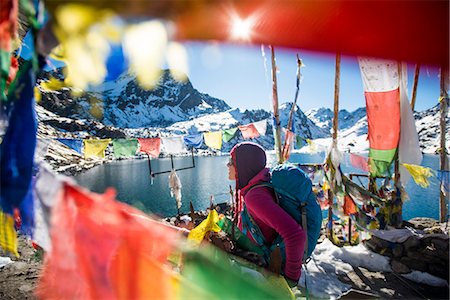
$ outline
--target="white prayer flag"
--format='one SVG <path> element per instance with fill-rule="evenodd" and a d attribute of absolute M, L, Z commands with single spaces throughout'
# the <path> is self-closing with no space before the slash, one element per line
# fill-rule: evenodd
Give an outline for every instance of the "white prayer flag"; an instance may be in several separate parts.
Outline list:
<path fill-rule="evenodd" d="M 184 140 L 182 136 L 175 136 L 171 137 L 161 137 L 162 147 L 162 152 L 169 154 L 176 154 L 183 153 L 187 152 L 187 149 L 185 145 Z"/>
<path fill-rule="evenodd" d="M 267 126 L 267 119 L 259 121 L 258 122 L 254 122 L 253 124 L 257 130 L 260 135 L 263 136 L 266 134 Z"/>

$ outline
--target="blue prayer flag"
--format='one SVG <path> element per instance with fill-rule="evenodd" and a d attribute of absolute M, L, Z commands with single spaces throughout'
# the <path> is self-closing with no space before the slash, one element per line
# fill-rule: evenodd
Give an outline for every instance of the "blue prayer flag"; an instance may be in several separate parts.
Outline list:
<path fill-rule="evenodd" d="M 82 153 L 82 149 L 83 141 L 80 139 L 74 139 L 61 138 L 57 139 L 57 141 L 62 143 L 68 147 L 76 151 L 81 154 Z"/>
<path fill-rule="evenodd" d="M 185 144 L 189 147 L 199 148 L 202 146 L 203 142 L 203 134 L 199 133 L 200 134 L 195 134 L 184 136 L 184 140 Z"/>
<path fill-rule="evenodd" d="M 8 93 L 8 101 L 14 104 L 9 121 L 9 125 L 0 148 L 0 171 L 1 175 L 0 204 L 2 209 L 5 213 L 12 214 L 14 208 L 19 208 L 26 197 L 30 193 L 33 168 L 33 160 L 36 143 L 37 125 L 34 101 L 34 95 L 35 75 L 32 69 L 32 65 L 31 61 L 27 61 L 22 66 L 17 78 L 17 84 L 15 88 Z"/>

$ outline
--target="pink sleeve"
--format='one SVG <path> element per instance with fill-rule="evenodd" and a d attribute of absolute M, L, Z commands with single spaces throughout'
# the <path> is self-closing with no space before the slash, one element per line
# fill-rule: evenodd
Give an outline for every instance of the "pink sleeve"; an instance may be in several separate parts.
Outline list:
<path fill-rule="evenodd" d="M 300 276 L 302 261 L 306 238 L 306 234 L 299 224 L 286 212 L 278 205 L 273 201 L 272 194 L 268 188 L 258 188 L 250 191 L 245 198 L 245 203 L 248 210 L 251 215 L 259 219 L 270 227 L 272 227 L 283 239 L 285 244 L 286 260 L 285 268 L 284 272 L 287 277 L 294 280 L 298 280 Z"/>

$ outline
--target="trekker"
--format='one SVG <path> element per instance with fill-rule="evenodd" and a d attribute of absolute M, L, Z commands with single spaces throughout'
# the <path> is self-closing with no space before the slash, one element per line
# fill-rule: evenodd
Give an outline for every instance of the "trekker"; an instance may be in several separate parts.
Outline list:
<path fill-rule="evenodd" d="M 306 236 L 305 232 L 295 220 L 283 209 L 276 202 L 276 197 L 272 188 L 265 186 L 254 187 L 255 185 L 270 182 L 270 173 L 268 168 L 266 168 L 266 155 L 264 149 L 260 146 L 254 143 L 248 142 L 244 142 L 236 145 L 232 148 L 230 160 L 227 164 L 229 179 L 236 181 L 236 195 L 237 211 L 242 212 L 245 206 L 248 213 L 253 219 L 264 237 L 266 244 L 271 245 L 278 235 L 284 240 L 285 248 L 285 262 L 282 273 L 291 287 L 296 286 L 301 274 L 302 260 L 305 246 Z M 243 215 L 239 213 L 238 224 L 239 229 L 250 238 L 253 242 L 257 243 L 249 231 L 244 228 L 241 216 Z"/>

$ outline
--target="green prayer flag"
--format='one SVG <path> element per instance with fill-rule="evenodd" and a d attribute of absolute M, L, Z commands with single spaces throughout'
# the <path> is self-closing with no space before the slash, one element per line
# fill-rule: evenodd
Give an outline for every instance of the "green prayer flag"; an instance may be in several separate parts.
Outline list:
<path fill-rule="evenodd" d="M 6 101 L 6 84 L 9 72 L 10 64 L 10 53 L 9 51 L 1 50 L 0 48 L 0 101 Z"/>
<path fill-rule="evenodd" d="M 281 288 L 275 288 L 264 281 L 258 280 L 244 273 L 238 262 L 231 259 L 223 252 L 217 248 L 213 247 L 203 247 L 193 251 L 188 251 L 183 254 L 183 259 L 182 276 L 203 291 L 203 295 L 214 295 L 214 299 L 286 299 L 286 292 Z M 180 293 L 184 298 L 192 297 L 192 290 L 182 290 L 186 287 L 182 285 Z"/>
<path fill-rule="evenodd" d="M 224 130 L 223 131 L 223 141 L 225 142 L 229 142 L 235 135 L 238 129 L 237 126 L 236 128 L 232 128 Z"/>
<path fill-rule="evenodd" d="M 136 152 L 138 148 L 138 140 L 136 139 L 115 139 L 111 142 L 113 142 L 113 150 L 115 158 L 124 157 L 130 157 L 135 156 Z"/>
<path fill-rule="evenodd" d="M 383 150 L 378 150 L 370 148 L 369 151 L 369 165 L 370 175 L 373 177 L 379 176 L 380 177 L 386 176 L 390 176 L 391 172 L 390 171 L 390 167 L 394 158 L 397 149 Z"/>

